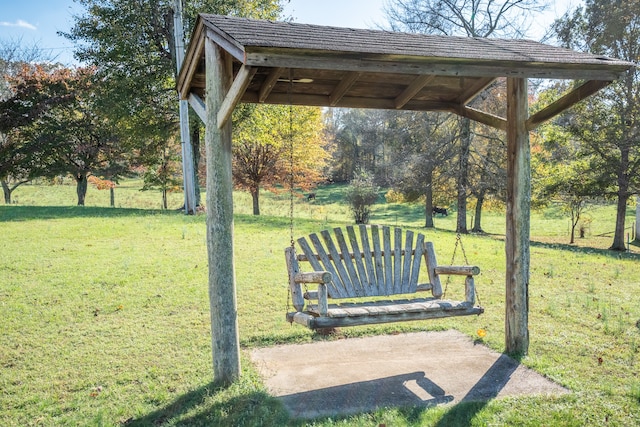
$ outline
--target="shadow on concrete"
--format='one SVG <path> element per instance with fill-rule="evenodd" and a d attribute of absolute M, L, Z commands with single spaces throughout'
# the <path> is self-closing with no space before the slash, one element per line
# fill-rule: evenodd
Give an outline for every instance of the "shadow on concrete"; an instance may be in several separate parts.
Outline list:
<path fill-rule="evenodd" d="M 520 363 L 503 353 L 480 379 L 459 402 L 440 419 L 436 425 L 438 427 L 447 427 L 457 425 L 470 425 L 475 415 L 481 411 L 487 404 L 491 400 L 497 397 L 510 380 L 512 375 L 519 366 Z"/>
<path fill-rule="evenodd" d="M 297 418 L 314 418 L 336 414 L 347 415 L 371 411 L 383 407 L 419 406 L 425 408 L 453 401 L 455 397 L 446 394 L 445 390 L 426 377 L 424 372 L 413 372 L 406 374 L 372 380 L 353 383 L 281 396 L 280 399 L 289 410 L 292 417 Z"/>

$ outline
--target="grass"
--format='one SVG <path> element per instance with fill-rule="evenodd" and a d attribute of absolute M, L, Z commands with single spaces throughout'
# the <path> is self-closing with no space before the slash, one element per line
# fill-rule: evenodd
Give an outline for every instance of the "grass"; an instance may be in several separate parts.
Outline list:
<path fill-rule="evenodd" d="M 74 186 L 22 186 L 14 193 L 19 204 L 0 207 L 0 236 L 0 425 L 93 425 L 340 426 L 561 425 L 640 425 L 640 267 L 640 248 L 622 254 L 606 251 L 612 238 L 594 236 L 612 230 L 616 208 L 607 205 L 592 210 L 591 234 L 574 245 L 567 245 L 566 219 L 553 209 L 532 214 L 530 305 L 531 352 L 521 362 L 573 391 L 562 397 L 522 397 L 431 408 L 392 408 L 348 417 L 303 421 L 290 419 L 278 401 L 269 396 L 247 355 L 250 348 L 326 339 L 284 321 L 287 293 L 283 249 L 289 243 L 288 195 L 263 195 L 262 217 L 250 216 L 251 202 L 247 194 L 236 194 L 235 241 L 240 336 L 243 353 L 243 378 L 226 389 L 215 386 L 212 376 L 204 216 L 188 217 L 176 211 L 181 203 L 179 195 L 172 195 L 170 212 L 157 210 L 160 194 L 138 191 L 134 181 L 116 189 L 116 208 L 108 208 L 108 193 L 90 189 L 86 207 L 74 207 Z M 488 331 L 482 342 L 499 352 L 504 350 L 504 214 L 486 213 L 484 225 L 489 234 L 462 237 L 469 260 L 483 269 L 476 285 L 486 312 L 479 318 L 462 318 L 343 329 L 346 337 L 409 331 L 457 329 L 473 337 L 479 327 Z M 321 188 L 315 202 L 296 201 L 295 235 L 349 223 L 349 213 L 332 188 Z M 376 205 L 372 221 L 417 229 L 422 225 L 420 206 Z M 435 244 L 442 265 L 450 261 L 455 242 L 455 215 L 436 219 L 437 229 L 425 232 Z"/>

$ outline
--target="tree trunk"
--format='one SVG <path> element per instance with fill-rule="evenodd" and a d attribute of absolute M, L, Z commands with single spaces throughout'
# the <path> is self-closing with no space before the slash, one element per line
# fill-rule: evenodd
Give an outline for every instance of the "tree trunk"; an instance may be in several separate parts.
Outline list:
<path fill-rule="evenodd" d="M 191 128 L 191 139 L 193 151 L 194 176 L 195 204 L 197 206 L 201 206 L 201 195 L 199 183 L 199 165 L 201 156 L 200 149 L 200 124 L 198 120 L 193 120 Z"/>
<path fill-rule="evenodd" d="M 635 240 L 634 240 L 636 243 L 640 243 L 640 238 L 638 235 L 638 233 L 640 229 L 640 197 L 639 195 L 636 199 L 636 212 L 635 231 L 634 229 L 635 236 Z"/>
<path fill-rule="evenodd" d="M 470 119 L 464 118 L 461 121 L 461 127 L 460 146 L 458 175 L 457 186 L 458 195 L 457 196 L 457 219 L 456 232 L 465 234 L 468 233 L 466 222 L 468 174 L 468 168 L 471 139 L 470 124 Z"/>
<path fill-rule="evenodd" d="M 621 155 L 620 164 L 618 172 L 618 197 L 617 206 L 616 225 L 613 243 L 609 250 L 626 251 L 625 238 L 624 240 L 625 222 L 627 203 L 630 196 L 629 191 L 629 179 L 627 175 L 629 171 L 629 148 L 621 148 Z"/>
<path fill-rule="evenodd" d="M 253 215 L 259 216 L 260 215 L 259 196 L 259 189 L 251 189 L 251 192 L 253 204 Z"/>
<path fill-rule="evenodd" d="M 432 172 L 427 174 L 426 178 L 425 197 L 425 228 L 434 228 L 433 213 L 433 197 Z"/>
<path fill-rule="evenodd" d="M 616 224 L 613 245 L 608 249 L 618 251 L 626 251 L 625 239 L 624 238 L 625 224 L 625 220 L 627 204 L 629 196 L 625 196 L 621 190 L 618 195 L 617 210 L 616 220 Z"/>
<path fill-rule="evenodd" d="M 483 193 L 477 197 L 477 200 L 475 209 L 474 226 L 473 224 L 472 232 L 481 233 L 483 232 L 481 225 L 482 209 L 485 197 Z"/>
<path fill-rule="evenodd" d="M 77 182 L 77 186 L 76 190 L 77 194 L 77 206 L 85 206 L 85 201 L 88 185 L 87 177 L 86 173 L 78 173 L 75 177 Z"/>
<path fill-rule="evenodd" d="M 115 207 L 115 191 L 113 187 L 110 187 L 110 207 Z"/>
<path fill-rule="evenodd" d="M 162 207 L 165 211 L 166 210 L 168 209 L 167 196 L 167 190 L 166 188 L 162 188 Z"/>
<path fill-rule="evenodd" d="M 9 186 L 7 182 L 4 180 L 0 180 L 0 182 L 2 186 L 4 197 L 5 204 L 11 204 L 11 196 L 12 190 Z"/>

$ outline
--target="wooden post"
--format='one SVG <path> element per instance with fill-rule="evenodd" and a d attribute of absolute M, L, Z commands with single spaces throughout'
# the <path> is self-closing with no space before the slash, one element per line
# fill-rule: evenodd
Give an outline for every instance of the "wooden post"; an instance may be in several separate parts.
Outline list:
<path fill-rule="evenodd" d="M 525 355 L 528 351 L 529 342 L 528 319 L 528 295 L 530 252 L 529 244 L 530 224 L 531 169 L 529 139 L 526 123 L 528 116 L 528 99 L 527 80 L 522 78 L 507 78 L 507 197 L 506 220 L 506 286 L 505 345 L 507 353 Z"/>
<path fill-rule="evenodd" d="M 193 147 L 191 141 L 189 129 L 188 100 L 179 100 L 179 106 L 180 128 L 184 195 L 184 210 L 187 215 L 194 215 L 196 211 L 195 182 L 196 176 L 194 168 L 194 164 Z M 184 35 L 182 13 L 182 0 L 174 0 L 174 40 L 177 71 L 176 78 L 179 73 L 184 59 Z"/>
<path fill-rule="evenodd" d="M 232 82 L 231 62 L 227 54 L 207 38 L 205 47 L 206 63 L 206 85 L 207 89 L 206 102 L 207 121 L 206 126 L 207 182 L 207 238 L 209 273 L 209 293 L 211 316 L 214 381 L 227 384 L 238 378 L 240 374 L 239 339 L 238 330 L 233 241 L 232 158 L 231 146 L 232 130 L 230 121 L 221 128 L 217 127 L 217 113 Z"/>

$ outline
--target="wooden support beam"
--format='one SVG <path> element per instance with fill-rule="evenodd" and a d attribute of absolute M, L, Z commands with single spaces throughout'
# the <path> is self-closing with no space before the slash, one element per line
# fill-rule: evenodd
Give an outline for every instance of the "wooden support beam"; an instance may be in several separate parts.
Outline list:
<path fill-rule="evenodd" d="M 236 105 L 237 105 L 256 72 L 258 68 L 252 67 L 248 67 L 243 65 L 240 69 L 233 83 L 226 94 L 223 102 L 219 109 L 217 117 L 217 127 L 222 128 L 230 118 Z"/>
<path fill-rule="evenodd" d="M 466 106 L 471 101 L 496 80 L 496 78 L 490 77 L 485 77 L 487 78 L 478 79 L 477 83 L 471 86 L 466 90 L 456 99 L 456 103 Z"/>
<path fill-rule="evenodd" d="M 415 78 L 403 92 L 395 99 L 394 104 L 396 109 L 400 109 L 408 102 L 430 82 L 437 77 L 434 75 L 420 75 Z"/>
<path fill-rule="evenodd" d="M 232 65 L 230 56 L 224 52 L 211 40 L 207 39 L 205 49 L 207 72 L 206 118 L 207 194 L 207 215 L 206 228 L 209 274 L 208 280 L 211 322 L 214 381 L 225 384 L 229 384 L 240 376 L 240 359 L 233 243 L 233 208 L 232 153 L 231 149 L 232 135 L 231 121 L 227 121 L 219 127 L 218 113 L 231 86 L 232 74 Z"/>
<path fill-rule="evenodd" d="M 204 124 L 207 119 L 206 116 L 206 106 L 204 101 L 196 94 L 193 92 L 189 94 L 188 100 L 189 104 Z"/>
<path fill-rule="evenodd" d="M 611 83 L 611 81 L 595 80 L 591 80 L 566 94 L 559 99 L 549 105 L 531 116 L 527 121 L 527 129 L 532 130 L 547 120 L 552 118 L 581 101 L 585 99 Z"/>
<path fill-rule="evenodd" d="M 194 59 L 201 57 L 204 51 L 205 37 L 200 35 L 196 40 L 192 40 L 191 43 L 195 43 L 195 48 L 188 51 L 185 60 L 187 66 L 179 71 L 179 82 L 190 82 L 192 81 L 197 70 L 199 61 Z M 187 99 L 190 88 L 188 84 L 185 84 L 178 88 L 181 99 Z"/>
<path fill-rule="evenodd" d="M 272 69 L 260 88 L 259 92 L 258 101 L 260 103 L 264 103 L 267 98 L 275 86 L 279 77 L 280 77 L 284 68 L 280 67 L 277 67 Z"/>
<path fill-rule="evenodd" d="M 346 93 L 355 83 L 362 73 L 357 72 L 349 72 L 345 74 L 345 75 L 337 86 L 333 90 L 329 97 L 329 105 L 333 107 L 341 100 Z"/>
<path fill-rule="evenodd" d="M 529 136 L 526 126 L 528 111 L 528 99 L 527 80 L 520 78 L 507 78 L 507 193 L 505 249 L 506 253 L 506 286 L 505 345 L 507 353 L 523 355 L 527 354 L 529 343 L 528 316 L 528 296 L 530 253 L 529 241 L 530 229 L 531 167 Z"/>
<path fill-rule="evenodd" d="M 486 113 L 476 109 L 469 107 L 459 107 L 453 111 L 461 116 L 462 116 L 497 129 L 505 131 L 507 130 L 507 120 L 501 117 L 492 114 Z"/>

